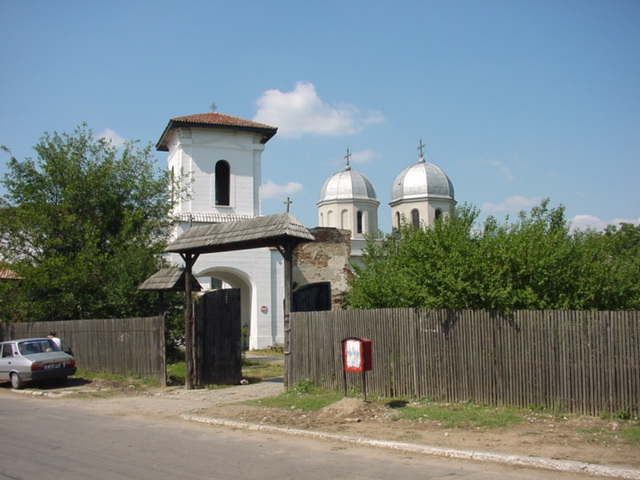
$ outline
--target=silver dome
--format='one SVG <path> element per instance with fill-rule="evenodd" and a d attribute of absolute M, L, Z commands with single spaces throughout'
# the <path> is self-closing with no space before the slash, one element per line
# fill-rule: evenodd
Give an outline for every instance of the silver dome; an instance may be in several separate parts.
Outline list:
<path fill-rule="evenodd" d="M 438 167 L 432 164 L 426 162 L 421 158 L 419 162 L 403 170 L 396 178 L 392 188 L 391 203 L 406 199 L 411 199 L 427 197 L 434 197 L 454 199 L 454 191 L 452 183 L 444 172 Z"/>
<path fill-rule="evenodd" d="M 348 166 L 346 169 L 331 176 L 324 184 L 321 190 L 318 204 L 325 201 L 338 200 L 361 199 L 377 199 L 375 190 L 372 184 L 367 177 L 357 172 L 352 171 Z"/>

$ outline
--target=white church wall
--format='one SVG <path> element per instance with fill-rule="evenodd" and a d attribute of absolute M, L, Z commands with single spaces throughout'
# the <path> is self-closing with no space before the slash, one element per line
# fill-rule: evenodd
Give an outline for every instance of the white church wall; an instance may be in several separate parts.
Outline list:
<path fill-rule="evenodd" d="M 170 144 L 170 152 L 168 158 L 168 163 L 169 169 L 177 180 L 181 179 L 181 177 L 185 175 L 187 176 L 186 181 L 190 183 L 191 173 L 194 168 L 190 153 L 190 146 L 178 143 L 178 136 L 174 135 Z M 191 199 L 186 198 L 176 205 L 174 212 L 179 213 L 185 211 L 189 211 L 191 208 Z"/>
<path fill-rule="evenodd" d="M 323 203 L 318 206 L 319 226 L 324 227 L 345 229 L 351 231 L 354 238 L 363 238 L 368 233 L 375 233 L 378 228 L 377 210 L 379 203 L 376 201 L 359 200 L 355 201 L 347 199 L 345 200 L 336 200 L 329 202 Z M 362 234 L 357 234 L 357 223 L 358 211 L 362 211 L 363 216 Z M 334 209 L 341 212 L 339 218 L 334 213 Z M 339 219 L 339 224 L 335 222 Z"/>
<path fill-rule="evenodd" d="M 254 172 L 252 180 L 253 184 L 252 190 L 253 208 L 254 215 L 260 215 L 262 211 L 261 207 L 262 205 L 261 199 L 262 197 L 261 157 L 264 147 L 261 143 L 262 149 L 253 149 L 253 172 Z M 254 146 L 255 144 L 255 138 L 254 140 Z"/>
<path fill-rule="evenodd" d="M 454 203 L 450 200 L 446 199 L 441 200 L 432 198 L 430 199 L 419 199 L 397 205 L 392 208 L 393 222 L 393 226 L 397 227 L 396 213 L 403 217 L 405 222 L 411 223 L 412 219 L 412 210 L 417 209 L 419 213 L 420 223 L 425 223 L 430 226 L 433 226 L 438 208 L 444 215 L 450 214 L 454 207 Z"/>

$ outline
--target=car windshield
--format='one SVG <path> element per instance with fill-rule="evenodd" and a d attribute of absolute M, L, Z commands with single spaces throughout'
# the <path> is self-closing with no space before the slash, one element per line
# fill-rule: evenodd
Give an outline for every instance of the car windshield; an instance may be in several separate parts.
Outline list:
<path fill-rule="evenodd" d="M 19 342 L 18 345 L 19 352 L 24 356 L 45 352 L 60 351 L 56 344 L 52 340 L 46 339 L 39 339 L 37 340 L 31 340 Z"/>

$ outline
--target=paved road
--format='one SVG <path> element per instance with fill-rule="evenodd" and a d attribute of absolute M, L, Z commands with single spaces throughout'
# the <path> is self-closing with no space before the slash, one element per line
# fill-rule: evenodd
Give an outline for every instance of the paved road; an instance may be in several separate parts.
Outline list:
<path fill-rule="evenodd" d="M 337 443 L 254 432 L 239 431 L 175 420 L 159 420 L 103 415 L 81 408 L 76 409 L 42 398 L 34 398 L 0 390 L 0 479 L 25 480 L 42 478 L 71 480 L 90 479 L 245 479 L 254 478 L 262 480 L 314 479 L 424 479 L 449 478 L 508 480 L 513 479 L 567 479 L 576 477 L 555 472 L 515 469 L 496 465 L 431 458 Z"/>

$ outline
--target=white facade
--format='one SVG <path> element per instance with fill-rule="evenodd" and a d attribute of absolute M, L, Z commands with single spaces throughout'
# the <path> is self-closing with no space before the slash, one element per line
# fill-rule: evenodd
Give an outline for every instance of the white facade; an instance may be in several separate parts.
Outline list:
<path fill-rule="evenodd" d="M 190 198 L 182 201 L 176 209 L 176 213 L 215 213 L 223 216 L 236 215 L 248 218 L 261 214 L 260 184 L 261 180 L 261 155 L 265 145 L 259 142 L 260 136 L 250 133 L 181 127 L 173 133 L 169 146 L 168 166 L 175 176 L 181 173 L 188 174 L 191 178 Z M 230 165 L 229 204 L 216 204 L 216 167 L 219 161 L 225 161 Z"/>
<path fill-rule="evenodd" d="M 261 156 L 267 141 L 276 132 L 276 128 L 217 113 L 210 113 L 171 119 L 158 145 L 159 150 L 168 152 L 168 166 L 175 178 L 186 174 L 190 196 L 180 201 L 174 212 L 179 220 L 175 232 L 176 237 L 192 226 L 251 218 L 261 215 Z M 222 286 L 239 288 L 241 292 L 241 323 L 249 332 L 249 348 L 256 349 L 284 342 L 283 321 L 284 275 L 284 259 L 276 249 L 262 248 L 246 250 L 200 255 L 193 267 L 193 273 L 205 290 Z M 171 262 L 176 265 L 185 265 L 180 255 L 172 255 Z"/>

